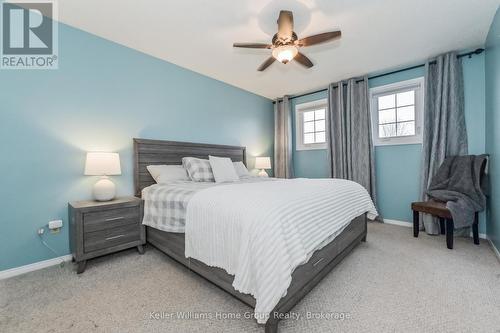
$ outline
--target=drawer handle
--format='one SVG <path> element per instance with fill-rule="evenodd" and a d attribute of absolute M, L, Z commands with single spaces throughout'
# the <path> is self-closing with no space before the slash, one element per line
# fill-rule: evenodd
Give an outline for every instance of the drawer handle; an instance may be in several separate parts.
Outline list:
<path fill-rule="evenodd" d="M 114 217 L 116 218 L 111 218 L 105 219 L 106 222 L 118 220 L 124 219 L 124 217 Z"/>
<path fill-rule="evenodd" d="M 104 240 L 111 240 L 123 237 L 126 235 L 123 234 L 121 235 L 114 236 L 110 237 L 108 237 Z"/>
<path fill-rule="evenodd" d="M 314 267 L 324 260 L 324 258 L 321 258 L 313 264 L 313 268 Z"/>

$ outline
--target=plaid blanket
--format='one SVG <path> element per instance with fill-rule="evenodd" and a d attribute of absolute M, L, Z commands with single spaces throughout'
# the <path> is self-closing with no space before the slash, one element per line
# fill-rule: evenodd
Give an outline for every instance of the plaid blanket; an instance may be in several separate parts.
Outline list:
<path fill-rule="evenodd" d="M 163 231 L 180 233 L 184 233 L 185 227 L 185 219 L 187 206 L 191 198 L 198 192 L 211 187 L 218 186 L 222 186 L 233 183 L 197 182 L 193 181 L 174 181 L 167 184 L 154 184 L 142 190 L 142 197 L 144 201 L 144 213 L 143 224 Z M 249 177 L 241 178 L 239 182 L 244 183 L 274 180 L 274 178 L 266 178 L 250 176 Z"/>

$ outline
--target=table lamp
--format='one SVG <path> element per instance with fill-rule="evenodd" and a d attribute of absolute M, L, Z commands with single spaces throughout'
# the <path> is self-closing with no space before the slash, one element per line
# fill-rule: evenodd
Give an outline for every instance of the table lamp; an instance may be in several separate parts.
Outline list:
<path fill-rule="evenodd" d="M 265 169 L 271 169 L 271 164 L 270 157 L 256 157 L 255 164 L 255 168 L 257 169 L 261 169 L 259 173 L 258 172 L 258 176 L 264 177 L 268 177 L 268 175 Z"/>
<path fill-rule="evenodd" d="M 107 177 L 113 175 L 121 175 L 121 171 L 119 155 L 118 153 L 92 152 L 87 152 L 84 175 L 97 176 L 102 176 L 93 186 L 93 194 L 96 201 L 107 201 L 111 200 L 115 197 L 116 189 L 115 184 Z"/>

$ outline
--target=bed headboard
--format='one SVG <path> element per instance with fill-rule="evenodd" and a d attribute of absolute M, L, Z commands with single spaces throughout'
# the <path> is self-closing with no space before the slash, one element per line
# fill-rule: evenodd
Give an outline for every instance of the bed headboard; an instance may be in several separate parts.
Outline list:
<path fill-rule="evenodd" d="M 148 165 L 169 164 L 182 164 L 182 157 L 194 157 L 207 159 L 209 155 L 224 157 L 228 157 L 235 161 L 242 161 L 246 166 L 246 147 L 222 145 L 169 141 L 143 139 L 133 138 L 134 152 L 134 186 L 135 196 L 140 197 L 142 189 L 155 183 L 153 179 L 146 168 Z"/>

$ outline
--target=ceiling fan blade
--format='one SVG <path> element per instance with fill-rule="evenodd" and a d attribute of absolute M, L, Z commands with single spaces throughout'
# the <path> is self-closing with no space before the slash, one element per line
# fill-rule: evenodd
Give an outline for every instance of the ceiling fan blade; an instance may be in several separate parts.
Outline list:
<path fill-rule="evenodd" d="M 261 64 L 257 70 L 259 71 L 263 71 L 268 67 L 276 60 L 275 58 L 271 56 L 265 62 Z"/>
<path fill-rule="evenodd" d="M 326 42 L 341 37 L 341 31 L 335 31 L 331 32 L 328 32 L 315 35 L 307 37 L 301 39 L 296 42 L 296 45 L 304 47 L 318 44 Z"/>
<path fill-rule="evenodd" d="M 294 59 L 302 65 L 308 68 L 310 68 L 314 66 L 310 59 L 303 54 L 299 52 L 294 58 Z"/>
<path fill-rule="evenodd" d="M 242 48 L 250 48 L 265 49 L 269 49 L 273 46 L 269 44 L 257 43 L 235 43 L 234 42 L 233 47 Z"/>
<path fill-rule="evenodd" d="M 293 24 L 294 26 L 293 17 L 293 13 L 290 11 L 286 11 L 282 10 L 279 15 L 278 22 L 277 20 L 278 26 L 278 34 L 279 38 L 286 41 L 291 39 L 293 34 Z"/>

